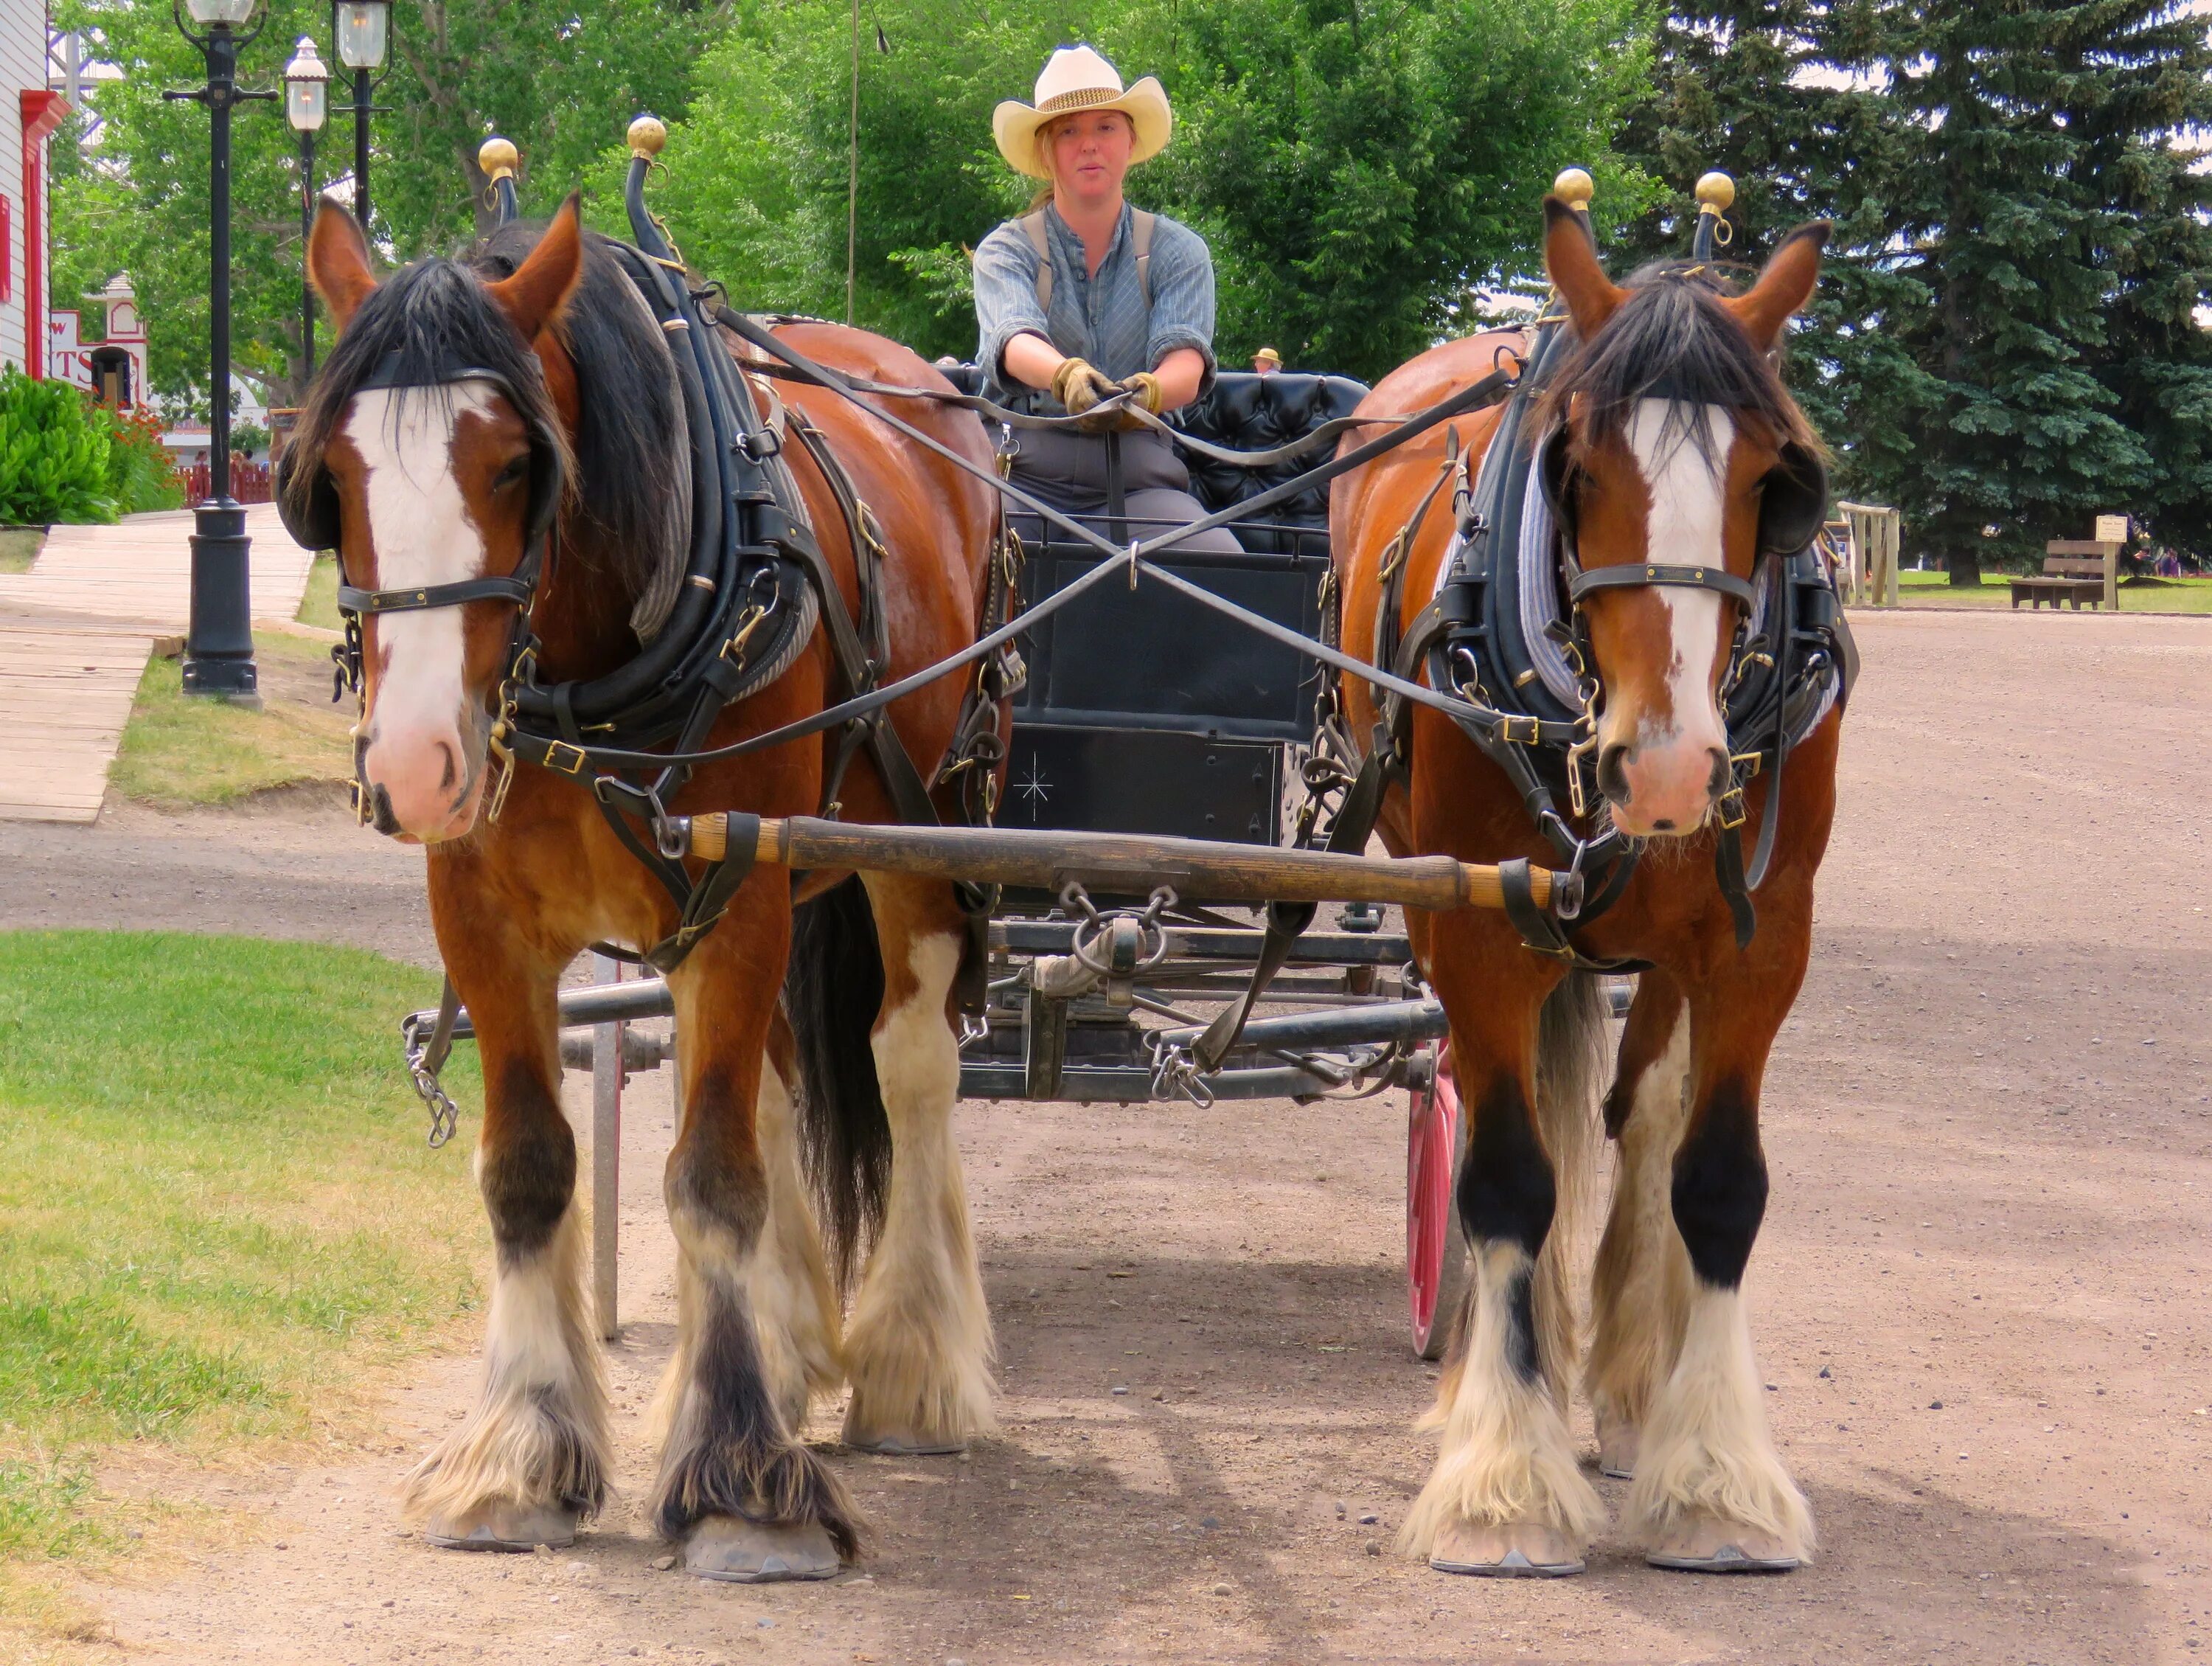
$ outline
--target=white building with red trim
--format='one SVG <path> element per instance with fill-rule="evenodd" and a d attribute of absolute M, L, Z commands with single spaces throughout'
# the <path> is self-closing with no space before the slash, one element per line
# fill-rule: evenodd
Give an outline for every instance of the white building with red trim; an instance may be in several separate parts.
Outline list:
<path fill-rule="evenodd" d="M 47 140 L 70 111 L 64 95 L 49 88 L 49 21 L 46 0 L 0 0 L 0 359 L 40 379 L 49 374 Z"/>

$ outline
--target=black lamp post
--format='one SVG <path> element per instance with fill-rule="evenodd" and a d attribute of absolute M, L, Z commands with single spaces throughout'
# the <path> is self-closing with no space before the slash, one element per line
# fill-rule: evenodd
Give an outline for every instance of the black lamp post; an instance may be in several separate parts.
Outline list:
<path fill-rule="evenodd" d="M 301 295 L 302 387 L 313 377 L 315 367 L 314 304 L 312 283 L 306 273 L 305 251 L 312 229 L 315 200 L 313 159 L 316 133 L 324 126 L 327 116 L 329 70 L 320 58 L 311 37 L 302 36 L 284 71 L 286 115 L 299 138 L 303 264 Z"/>
<path fill-rule="evenodd" d="M 370 117 L 380 109 L 372 101 L 374 72 L 384 64 L 389 45 L 391 0 L 337 0 L 333 6 L 333 32 L 341 64 L 354 71 L 353 103 L 348 107 L 355 119 L 355 215 L 365 235 L 369 235 L 370 210 L 369 180 Z"/>
<path fill-rule="evenodd" d="M 251 629 L 249 546 L 243 509 L 230 496 L 230 115 L 237 103 L 276 98 L 275 92 L 240 90 L 236 83 L 238 52 L 260 32 L 261 0 L 175 0 L 178 27 L 204 56 L 208 78 L 205 88 L 164 94 L 167 98 L 202 102 L 210 112 L 210 485 L 207 498 L 196 508 L 196 528 L 191 538 L 191 594 L 182 679 L 185 692 L 258 702 L 258 678 Z"/>

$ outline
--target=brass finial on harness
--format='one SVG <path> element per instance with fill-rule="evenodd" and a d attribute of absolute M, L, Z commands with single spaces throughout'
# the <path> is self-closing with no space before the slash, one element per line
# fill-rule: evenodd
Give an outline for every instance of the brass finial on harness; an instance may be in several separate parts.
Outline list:
<path fill-rule="evenodd" d="M 1735 199 L 1735 185 L 1730 175 L 1717 170 L 1706 173 L 1697 180 L 1693 192 L 1699 206 L 1693 240 L 1692 259 L 1701 262 L 1713 259 L 1716 249 L 1725 247 L 1733 240 L 1733 228 L 1724 216 Z"/>
<path fill-rule="evenodd" d="M 1588 171 L 1578 167 L 1571 167 L 1559 173 L 1553 183 L 1552 192 L 1578 211 L 1587 215 L 1595 190 L 1594 179 Z"/>
<path fill-rule="evenodd" d="M 1724 213 L 1733 204 L 1735 196 L 1735 186 L 1731 176 L 1716 169 L 1702 175 L 1695 184 L 1694 193 L 1702 214 L 1718 216 Z"/>
<path fill-rule="evenodd" d="M 502 137 L 495 136 L 484 141 L 477 153 L 478 166 L 491 183 L 514 177 L 520 164 L 519 150 L 513 142 Z"/>
<path fill-rule="evenodd" d="M 650 114 L 641 114 L 629 124 L 627 132 L 627 139 L 632 156 L 649 161 L 656 160 L 666 143 L 667 131 L 665 125 L 659 119 Z"/>

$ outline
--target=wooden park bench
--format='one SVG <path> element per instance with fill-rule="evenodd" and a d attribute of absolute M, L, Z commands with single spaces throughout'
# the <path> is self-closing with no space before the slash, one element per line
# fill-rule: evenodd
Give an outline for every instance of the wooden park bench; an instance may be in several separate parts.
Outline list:
<path fill-rule="evenodd" d="M 2041 575 L 2013 576 L 2009 581 L 2011 606 L 2016 610 L 2025 597 L 2033 610 L 2048 603 L 2055 608 L 2069 601 L 2077 611 L 2085 601 L 2094 609 L 2107 603 L 2117 608 L 2116 579 L 2118 544 L 2089 541 L 2055 540 L 2048 544 Z"/>

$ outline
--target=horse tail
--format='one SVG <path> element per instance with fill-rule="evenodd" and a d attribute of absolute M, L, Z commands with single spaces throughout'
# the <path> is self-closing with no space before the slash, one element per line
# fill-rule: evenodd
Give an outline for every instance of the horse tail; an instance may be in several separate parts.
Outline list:
<path fill-rule="evenodd" d="M 884 974 L 866 890 L 855 876 L 795 909 L 793 943 L 784 984 L 784 1006 L 796 1040 L 801 1082 L 791 1085 L 803 1159 L 817 1204 L 839 1291 L 848 1290 L 861 1253 L 880 1225 L 892 1162 L 892 1143 L 870 1037 L 884 993 Z"/>
<path fill-rule="evenodd" d="M 1553 1221 L 1537 1262 L 1533 1304 L 1539 1358 L 1557 1403 L 1566 1407 L 1579 1353 L 1579 1335 L 1572 1277 L 1584 1246 L 1603 1135 L 1599 1107 L 1608 1074 L 1608 994 L 1601 975 L 1575 970 L 1548 995 L 1540 1012 L 1536 1089 L 1538 1129 L 1555 1176 L 1556 1201 Z"/>

